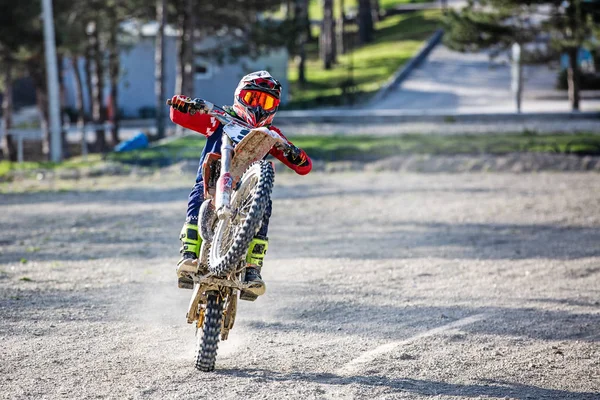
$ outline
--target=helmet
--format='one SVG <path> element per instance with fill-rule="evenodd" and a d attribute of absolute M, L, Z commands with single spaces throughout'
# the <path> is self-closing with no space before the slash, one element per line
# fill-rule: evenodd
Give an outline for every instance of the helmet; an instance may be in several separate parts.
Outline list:
<path fill-rule="evenodd" d="M 251 73 L 243 77 L 239 83 L 235 91 L 233 108 L 237 115 L 253 126 L 263 126 L 271 124 L 280 103 L 281 87 L 280 83 L 271 76 L 269 72 L 263 70 Z"/>

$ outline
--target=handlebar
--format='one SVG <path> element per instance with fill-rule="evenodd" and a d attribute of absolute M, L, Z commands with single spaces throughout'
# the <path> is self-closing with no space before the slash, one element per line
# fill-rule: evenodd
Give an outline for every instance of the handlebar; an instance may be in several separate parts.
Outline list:
<path fill-rule="evenodd" d="M 186 112 L 193 115 L 200 111 L 202 111 L 213 116 L 224 124 L 226 124 L 232 121 L 233 117 L 226 112 L 222 108 L 202 99 L 194 99 L 188 98 L 183 100 L 186 106 L 184 111 L 180 110 L 178 111 Z M 296 147 L 286 142 L 280 142 L 275 145 L 275 147 L 280 149 L 286 156 L 290 155 L 294 159 L 300 157 L 301 151 Z M 167 99 L 165 103 L 169 106 L 173 106 L 172 99 Z M 242 121 L 237 122 L 246 125 Z M 254 129 L 250 126 L 248 126 L 249 129 Z"/>

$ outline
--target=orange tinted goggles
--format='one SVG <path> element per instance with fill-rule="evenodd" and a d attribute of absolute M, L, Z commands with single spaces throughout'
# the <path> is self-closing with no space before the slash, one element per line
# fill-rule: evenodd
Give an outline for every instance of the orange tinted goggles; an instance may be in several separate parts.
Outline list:
<path fill-rule="evenodd" d="M 270 94 L 264 92 L 253 90 L 242 90 L 240 93 L 240 98 L 244 104 L 250 107 L 255 107 L 260 106 L 263 110 L 267 111 L 271 111 L 277 107 L 280 102 L 277 98 Z"/>

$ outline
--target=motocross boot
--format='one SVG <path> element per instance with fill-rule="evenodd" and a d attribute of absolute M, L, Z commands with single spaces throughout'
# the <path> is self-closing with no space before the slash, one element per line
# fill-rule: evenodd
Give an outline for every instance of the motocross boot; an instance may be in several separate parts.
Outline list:
<path fill-rule="evenodd" d="M 198 229 L 198 225 L 186 222 L 183 227 L 180 236 L 183 245 L 180 251 L 182 256 L 177 265 L 178 287 L 180 288 L 193 289 L 193 281 L 190 275 L 198 272 L 198 258 L 202 240 L 199 235 Z"/>
<path fill-rule="evenodd" d="M 263 265 L 263 261 L 268 248 L 268 238 L 265 237 L 255 236 L 250 243 L 246 259 L 247 264 L 245 278 L 245 283 L 251 284 L 250 285 L 247 290 L 256 296 L 259 296 L 265 293 L 266 287 L 264 282 L 261 277 L 260 272 Z"/>

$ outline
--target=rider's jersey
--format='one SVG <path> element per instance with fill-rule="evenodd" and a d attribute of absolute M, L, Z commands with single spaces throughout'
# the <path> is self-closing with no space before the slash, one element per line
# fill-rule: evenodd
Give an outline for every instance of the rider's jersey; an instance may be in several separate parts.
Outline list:
<path fill-rule="evenodd" d="M 212 153 L 220 154 L 221 150 L 222 134 L 223 126 L 216 118 L 207 114 L 202 114 L 198 113 L 193 115 L 187 113 L 183 113 L 171 108 L 170 113 L 171 120 L 175 123 L 183 127 L 199 133 L 207 137 L 207 141 L 201 156 L 200 165 L 201 167 L 207 154 Z M 285 156 L 281 150 L 274 147 L 270 149 L 270 154 L 300 175 L 305 175 L 309 173 L 312 167 L 312 161 L 305 152 L 301 150 L 302 154 L 300 158 L 306 160 L 300 165 L 296 165 L 290 162 Z M 276 131 L 291 144 L 291 142 L 283 135 L 279 129 L 271 125 L 269 129 Z"/>

